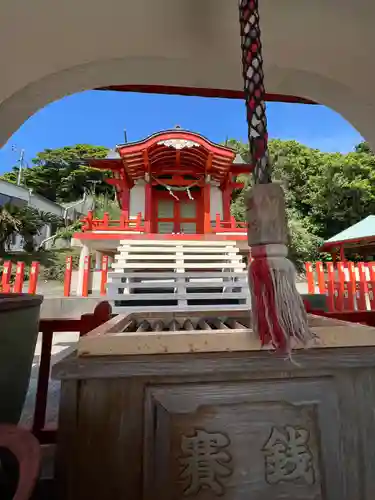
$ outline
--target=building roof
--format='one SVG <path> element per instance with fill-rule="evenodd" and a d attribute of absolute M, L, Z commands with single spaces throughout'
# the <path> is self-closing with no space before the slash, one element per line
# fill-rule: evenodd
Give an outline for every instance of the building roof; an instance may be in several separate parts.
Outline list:
<path fill-rule="evenodd" d="M 236 165 L 245 164 L 247 163 L 242 157 L 239 153 L 237 153 L 234 159 L 233 164 L 238 164 Z"/>
<path fill-rule="evenodd" d="M 161 175 L 167 171 L 168 175 L 177 174 L 196 175 L 204 176 L 209 174 L 213 181 L 223 184 L 231 176 L 236 176 L 244 173 L 249 174 L 253 169 L 252 165 L 247 163 L 242 158 L 233 148 L 223 145 L 213 143 L 201 135 L 176 126 L 175 129 L 161 131 L 153 134 L 141 140 L 118 145 L 109 151 L 105 159 L 90 159 L 86 160 L 91 167 L 113 171 L 114 179 L 107 180 L 111 184 L 127 184 L 131 187 L 139 179 L 144 179 L 146 175 L 155 176 Z"/>
<path fill-rule="evenodd" d="M 116 149 L 110 149 L 108 152 L 107 157 L 106 155 L 105 159 L 119 159 L 121 158 L 120 155 Z"/>
<path fill-rule="evenodd" d="M 346 244 L 353 245 L 357 243 L 359 244 L 365 240 L 368 244 L 370 240 L 375 239 L 375 215 L 371 215 L 346 229 L 325 241 L 320 250 L 323 251 L 336 247 L 342 244 Z"/>

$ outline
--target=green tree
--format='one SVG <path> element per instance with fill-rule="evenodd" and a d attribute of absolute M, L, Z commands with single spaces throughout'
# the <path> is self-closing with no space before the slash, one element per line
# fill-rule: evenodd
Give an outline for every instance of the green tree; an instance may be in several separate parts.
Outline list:
<path fill-rule="evenodd" d="M 77 200 L 83 196 L 85 190 L 94 191 L 99 194 L 104 193 L 113 194 L 113 188 L 105 183 L 105 178 L 110 172 L 90 168 L 84 161 L 90 158 L 105 158 L 109 150 L 102 146 L 95 146 L 84 144 L 74 145 L 56 149 L 46 149 L 38 154 L 32 161 L 33 165 L 29 168 L 24 169 L 22 173 L 22 184 L 37 193 L 55 202 L 71 202 Z M 17 183 L 18 167 L 14 167 L 11 172 L 4 174 L 3 178 L 10 182 Z"/>
<path fill-rule="evenodd" d="M 5 250 L 5 246 L 9 243 L 12 234 L 16 233 L 22 236 L 24 243 L 24 249 L 30 252 L 34 250 L 34 237 L 38 235 L 42 229 L 47 224 L 53 224 L 60 227 L 63 223 L 62 219 L 50 213 L 44 212 L 28 206 L 20 207 L 10 204 L 6 204 L 0 208 L 0 251 L 2 254 Z"/>
<path fill-rule="evenodd" d="M 368 143 L 364 141 L 355 146 L 354 150 L 358 153 L 362 153 L 373 154 L 369 144 Z"/>
<path fill-rule="evenodd" d="M 5 247 L 8 243 L 12 234 L 18 232 L 21 228 L 21 222 L 12 212 L 9 205 L 5 205 L 0 208 L 0 253 L 4 253 Z"/>
<path fill-rule="evenodd" d="M 306 185 L 307 191 L 307 203 L 310 207 L 310 219 L 317 228 L 321 236 L 326 239 L 345 229 L 371 214 L 375 214 L 375 158 L 372 154 L 364 153 L 351 153 L 347 154 L 332 153 L 324 155 L 324 163 L 317 174 L 309 178 Z"/>
<path fill-rule="evenodd" d="M 287 209 L 289 233 L 289 257 L 294 263 L 298 271 L 304 271 L 304 266 L 305 262 L 319 260 L 319 253 L 318 248 L 322 245 L 323 241 L 315 232 L 315 227 L 311 225 L 309 218 L 302 218 L 295 210 Z"/>
<path fill-rule="evenodd" d="M 304 263 L 308 260 L 315 260 L 319 254 L 317 250 L 323 241 L 318 232 L 318 227 L 310 216 L 311 210 L 309 195 L 308 181 L 319 173 L 324 162 L 323 153 L 300 144 L 295 141 L 288 141 L 272 140 L 269 145 L 270 159 L 272 163 L 274 180 L 282 185 L 285 191 L 290 235 L 289 248 L 289 254 L 298 270 L 302 270 Z M 244 183 L 244 188 L 234 192 L 232 197 L 231 212 L 237 220 L 244 221 L 246 217 L 246 198 L 248 187 L 253 183 L 250 175 L 241 175 L 238 180 Z M 249 161 L 247 146 L 234 140 L 228 140 L 227 144 L 237 151 L 245 161 Z"/>
<path fill-rule="evenodd" d="M 273 168 L 273 179 L 281 183 L 285 190 L 287 206 L 298 220 L 308 221 L 310 230 L 319 237 L 326 239 L 355 223 L 370 214 L 375 214 L 375 157 L 372 153 L 367 143 L 362 143 L 355 147 L 355 152 L 346 154 L 336 153 L 326 153 L 308 147 L 294 141 L 271 140 L 269 144 L 270 156 Z M 244 192 L 234 192 L 232 208 L 233 215 L 241 217 Z M 228 144 L 246 158 L 246 145 L 234 140 L 228 140 Z"/>

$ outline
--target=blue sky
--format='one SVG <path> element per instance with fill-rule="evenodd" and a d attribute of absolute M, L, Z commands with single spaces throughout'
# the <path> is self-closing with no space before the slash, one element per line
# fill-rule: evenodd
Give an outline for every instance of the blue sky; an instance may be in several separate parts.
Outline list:
<path fill-rule="evenodd" d="M 54 148 L 81 143 L 86 143 L 111 147 L 123 141 L 123 130 L 127 129 L 128 141 L 134 141 L 160 130 L 171 128 L 178 124 L 183 128 L 198 132 L 215 142 L 223 142 L 226 137 L 246 141 L 245 109 L 243 101 L 220 99 L 96 91 L 88 91 L 68 97 L 49 105 L 34 115 L 14 134 L 0 151 L 0 173 L 10 170 L 16 164 L 19 154 L 12 150 L 12 146 L 25 149 L 25 158 L 29 163 L 36 153 L 46 148 Z M 312 147 L 327 151 L 349 152 L 355 145 L 362 140 L 360 134 L 338 114 L 322 106 L 316 106 L 276 103 L 269 103 L 267 108 L 270 138 L 294 139 Z"/>

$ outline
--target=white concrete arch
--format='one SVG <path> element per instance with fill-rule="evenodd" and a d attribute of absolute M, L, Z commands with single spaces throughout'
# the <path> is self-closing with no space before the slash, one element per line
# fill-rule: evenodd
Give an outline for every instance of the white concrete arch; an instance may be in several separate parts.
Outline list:
<path fill-rule="evenodd" d="M 104 85 L 134 84 L 183 86 L 237 90 L 242 89 L 240 43 L 237 0 L 135 0 L 82 0 L 78 2 L 73 0 L 4 0 L 0 19 L 0 114 L 0 146 L 4 143 L 25 120 L 45 105 L 68 94 Z M 287 93 L 311 98 L 338 111 L 375 147 L 373 120 L 375 103 L 375 66 L 373 62 L 375 47 L 375 33 L 373 26 L 375 2 L 364 0 L 261 0 L 260 8 L 267 91 L 271 93 Z"/>
<path fill-rule="evenodd" d="M 200 87 L 209 74 L 211 79 L 215 77 L 214 73 L 222 70 L 214 65 L 208 65 L 199 73 L 200 79 L 195 76 L 187 69 L 191 66 L 185 60 L 156 58 L 142 59 L 130 58 L 98 61 L 66 69 L 49 75 L 28 85 L 11 96 L 0 105 L 0 145 L 4 144 L 17 129 L 32 115 L 40 109 L 52 102 L 70 94 L 106 85 L 149 84 Z M 365 100 L 364 95 L 355 94 L 351 88 L 322 75 L 299 69 L 272 66 L 265 68 L 267 90 L 273 93 L 296 95 L 310 99 L 327 106 L 339 113 L 357 129 L 375 149 L 375 129 L 372 118 L 375 111 L 375 104 Z M 233 70 L 234 74 L 240 74 L 240 70 L 235 63 Z M 150 81 L 151 74 L 159 74 L 158 78 Z"/>
<path fill-rule="evenodd" d="M 334 80 L 326 76 L 304 70 L 293 68 L 287 68 L 271 67 L 266 73 L 266 88 L 269 80 L 273 85 L 272 92 L 280 94 L 295 95 L 309 99 L 325 106 L 337 112 L 355 128 L 371 145 L 375 150 L 375 129 L 374 125 L 375 107 L 375 100 L 369 98 L 366 94 L 357 92 L 352 88 Z"/>
<path fill-rule="evenodd" d="M 31 116 L 46 105 L 67 95 L 103 86 L 137 84 L 142 85 L 146 84 L 194 87 L 204 87 L 208 77 L 219 80 L 222 68 L 213 62 L 204 65 L 195 72 L 191 72 L 191 61 L 177 58 L 173 59 L 156 57 L 152 58 L 130 58 L 103 60 L 96 61 L 66 69 L 46 76 L 25 86 L 0 104 L 0 146 L 4 144 L 17 129 Z M 234 80 L 240 80 L 241 73 L 239 60 L 235 62 L 230 70 L 234 76 Z"/>

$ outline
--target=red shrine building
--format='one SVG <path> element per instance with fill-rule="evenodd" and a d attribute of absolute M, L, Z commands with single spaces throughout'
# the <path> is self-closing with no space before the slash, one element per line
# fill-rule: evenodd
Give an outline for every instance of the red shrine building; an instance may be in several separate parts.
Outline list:
<path fill-rule="evenodd" d="M 91 213 L 85 218 L 82 231 L 74 235 L 73 245 L 82 246 L 80 270 L 82 272 L 84 257 L 95 251 L 98 260 L 104 254 L 113 256 L 122 240 L 162 240 L 169 239 L 177 241 L 200 240 L 234 240 L 241 251 L 247 251 L 246 223 L 237 222 L 231 214 L 230 208 L 233 190 L 243 187 L 237 176 L 244 174 L 249 175 L 252 169 L 251 165 L 247 164 L 229 147 L 213 143 L 201 135 L 176 127 L 175 129 L 156 133 L 140 141 L 118 145 L 105 159 L 93 159 L 88 161 L 91 167 L 111 172 L 106 181 L 114 187 L 121 212 L 120 220 L 111 220 L 106 213 L 102 219 L 95 218 L 95 214 Z"/>

